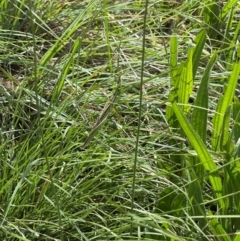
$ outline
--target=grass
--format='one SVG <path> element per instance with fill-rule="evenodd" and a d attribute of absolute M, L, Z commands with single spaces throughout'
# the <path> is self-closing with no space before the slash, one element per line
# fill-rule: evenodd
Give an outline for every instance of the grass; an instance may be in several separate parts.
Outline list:
<path fill-rule="evenodd" d="M 0 140 L 0 234 L 1 240 L 167 240 L 231 240 L 238 241 L 240 237 L 239 206 L 239 112 L 240 108 L 238 79 L 240 71 L 239 54 L 239 2 L 235 0 L 224 1 L 220 4 L 216 1 L 131 1 L 54 1 L 3 0 L 0 4 L 0 82 L 1 125 Z"/>

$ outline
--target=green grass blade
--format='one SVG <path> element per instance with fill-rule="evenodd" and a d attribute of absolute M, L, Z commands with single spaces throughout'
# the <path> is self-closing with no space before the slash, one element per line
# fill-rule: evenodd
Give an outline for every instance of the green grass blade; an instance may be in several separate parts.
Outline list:
<path fill-rule="evenodd" d="M 68 61 L 66 61 L 65 65 L 63 67 L 62 72 L 55 86 L 52 97 L 52 101 L 58 101 L 61 94 L 61 92 L 63 88 L 66 77 L 69 71 L 70 67 L 73 63 L 74 56 L 75 54 L 79 49 L 81 42 L 79 38 L 78 38 L 75 43 L 72 51 Z"/>
<path fill-rule="evenodd" d="M 206 41 L 206 34 L 204 30 L 200 31 L 198 35 L 197 35 L 195 39 L 196 45 L 195 50 L 194 48 L 193 58 L 192 63 L 193 61 L 193 79 L 194 79 L 196 75 L 197 69 L 199 65 L 200 60 L 202 52 L 203 49 Z"/>
<path fill-rule="evenodd" d="M 97 1 L 96 0 L 92 0 L 85 8 L 84 10 L 80 12 L 80 13 L 75 19 L 64 32 L 61 36 L 52 46 L 45 54 L 42 58 L 39 64 L 40 68 L 38 71 L 39 72 L 41 68 L 47 64 L 49 60 L 53 58 L 65 45 L 70 39 L 72 35 L 76 32 L 77 29 L 80 29 L 84 22 L 83 19 L 85 15 L 93 10 L 97 3 Z M 39 86 L 41 83 L 40 81 Z M 94 14 L 97 15 L 97 13 Z"/>
<path fill-rule="evenodd" d="M 226 70 L 231 70 L 231 66 L 235 56 L 234 56 L 236 52 L 236 48 L 239 36 L 240 28 L 240 22 L 239 22 L 235 30 L 234 35 L 230 43 L 227 44 L 227 43 L 222 47 L 228 49 L 228 46 L 230 46 L 230 51 L 228 53 L 226 62 L 227 62 L 226 66 Z M 230 34 L 228 33 L 226 33 L 226 36 L 230 36 Z M 226 40 L 225 42 L 227 42 Z"/>
<path fill-rule="evenodd" d="M 171 79 L 170 77 L 171 86 L 173 87 L 177 87 L 177 82 L 175 81 L 175 77 L 177 73 L 178 54 L 178 43 L 177 36 L 173 36 L 171 39 L 170 46 L 170 73 Z"/>
<path fill-rule="evenodd" d="M 231 10 L 234 6 L 236 3 L 237 5 L 238 0 L 234 0 L 230 1 L 227 1 L 226 5 L 225 3 L 221 11 L 220 17 L 222 21 L 224 20 L 227 15 Z"/>
<path fill-rule="evenodd" d="M 199 136 L 188 121 L 187 120 L 182 111 L 175 102 L 172 105 L 173 110 L 177 117 L 180 124 L 190 143 L 196 152 L 197 152 L 198 156 L 202 163 L 206 172 L 209 172 L 209 179 L 215 194 L 218 199 L 219 204 L 220 208 L 224 206 L 224 201 L 221 199 L 222 195 L 222 186 L 220 177 L 216 174 L 217 167 L 208 151 L 203 142 Z"/>
<path fill-rule="evenodd" d="M 203 198 L 203 192 L 201 176 L 199 176 L 204 174 L 195 173 L 195 166 L 193 165 L 192 158 L 189 158 L 189 160 L 186 160 L 187 167 L 188 167 L 187 171 L 188 175 L 189 183 L 187 187 L 188 198 L 191 202 L 192 210 L 192 215 L 195 216 L 205 216 L 205 208 L 203 204 L 204 203 Z M 202 218 L 201 217 L 198 221 L 199 222 L 199 226 L 202 230 L 207 224 L 206 219 Z"/>
<path fill-rule="evenodd" d="M 196 99 L 194 103 L 194 106 L 192 116 L 192 125 L 193 129 L 197 132 L 199 136 L 202 140 L 205 145 L 206 142 L 207 129 L 208 109 L 208 105 L 209 99 L 208 94 L 209 82 L 209 78 L 211 71 L 212 68 L 216 60 L 216 53 L 214 53 L 209 62 L 207 65 L 201 80 Z M 201 187 L 203 187 L 203 183 L 204 169 L 198 157 L 192 157 L 192 162 L 196 175 L 202 180 L 199 180 Z"/>
<path fill-rule="evenodd" d="M 233 240 L 234 241 L 240 241 L 240 237 L 239 233 L 237 233 Z"/>
<path fill-rule="evenodd" d="M 217 39 L 217 36 L 220 32 L 221 21 L 219 17 L 220 13 L 220 7 L 218 1 L 219 0 L 210 0 L 212 1 L 207 1 L 207 4 L 205 5 L 204 14 L 204 19 L 207 25 L 209 26 L 208 31 L 210 38 Z"/>
<path fill-rule="evenodd" d="M 210 210 L 209 213 L 213 218 L 210 219 L 209 223 L 209 227 L 212 233 L 213 234 L 215 235 L 215 239 L 213 240 L 224 241 L 231 241 L 231 239 L 222 226 L 217 219 L 218 218 L 214 218 L 214 215 L 213 216 Z"/>
<path fill-rule="evenodd" d="M 178 41 L 176 36 L 174 36 L 171 38 L 170 47 L 170 76 L 171 90 L 168 97 L 169 102 L 176 101 L 177 101 L 177 93 L 178 85 L 179 81 L 178 72 L 181 67 L 179 67 L 177 66 L 178 60 Z M 174 115 L 174 113 L 171 107 L 167 106 L 166 111 L 166 118 L 171 126 L 174 127 L 176 127 L 177 123 L 176 122 L 176 118 Z"/>
<path fill-rule="evenodd" d="M 233 129 L 232 134 L 233 132 L 233 138 L 235 143 L 235 145 L 240 137 L 240 102 L 238 98 L 238 97 L 235 96 L 234 98 L 233 111 L 233 118 L 234 122 Z"/>
<path fill-rule="evenodd" d="M 226 111 L 224 115 L 223 121 L 223 125 L 221 134 L 220 139 L 220 149 L 221 151 L 225 151 L 227 154 L 231 154 L 233 149 L 231 143 L 232 143 L 231 136 L 229 132 L 230 126 L 229 127 L 230 122 L 231 112 L 231 106 L 229 106 Z"/>
<path fill-rule="evenodd" d="M 168 99 L 169 102 L 178 101 L 178 95 L 177 90 L 178 92 L 179 79 L 180 73 L 183 65 L 177 66 L 178 60 L 178 41 L 176 36 L 174 36 L 171 38 L 170 47 L 170 79 L 171 89 L 169 94 Z M 167 105 L 166 110 L 166 118 L 170 126 L 174 128 L 178 128 L 178 126 L 179 126 L 175 115 L 171 107 Z"/>
<path fill-rule="evenodd" d="M 193 61 L 192 63 L 194 49 L 192 48 L 190 48 L 188 52 L 188 58 L 183 67 L 182 72 L 180 78 L 179 86 L 178 91 L 178 99 L 180 103 L 184 104 L 188 104 L 189 98 L 193 88 Z M 190 107 L 186 105 L 183 105 L 184 114 L 185 113 L 187 113 L 190 109 Z"/>
<path fill-rule="evenodd" d="M 0 226 L 1 228 L 6 220 L 8 213 L 10 209 L 13 204 L 14 199 L 17 195 L 17 193 L 19 190 L 26 177 L 27 177 L 32 168 L 38 161 L 39 160 L 36 160 L 34 161 L 29 164 L 28 165 L 21 176 L 21 178 L 19 178 L 19 181 L 16 186 L 12 194 L 6 209 L 4 212 L 3 218 L 1 222 Z"/>
<path fill-rule="evenodd" d="M 239 172 L 240 168 L 239 161 L 238 159 L 235 159 L 229 155 L 227 155 L 226 154 L 225 161 L 229 163 L 224 169 L 223 193 L 223 194 L 226 198 L 225 199 L 225 209 L 223 213 L 228 214 L 238 215 L 240 211 L 240 201 L 239 184 L 239 180 L 240 176 Z M 229 232 L 233 232 L 234 229 L 231 224 L 232 223 L 234 222 L 235 227 L 239 227 L 240 223 L 239 219 L 232 221 L 230 216 L 228 220 L 223 220 L 224 224 L 224 228 Z M 233 205 L 235 207 L 232 211 L 231 209 Z"/>
<path fill-rule="evenodd" d="M 240 71 L 240 63 L 235 63 L 233 66 L 233 70 L 226 86 L 224 95 L 220 98 L 213 120 L 213 128 L 212 145 L 214 150 L 218 150 L 220 145 L 219 140 L 219 136 L 220 136 L 223 125 L 223 121 L 224 115 L 227 110 L 228 107 L 231 103 L 232 102 L 236 87 Z"/>
<path fill-rule="evenodd" d="M 221 58 L 223 60 L 227 59 L 226 64 L 226 70 L 231 70 L 231 68 L 233 49 L 234 49 L 232 45 L 231 47 L 231 38 L 232 38 L 230 34 L 231 33 L 232 23 L 234 16 L 234 12 L 232 8 L 228 16 L 228 20 L 226 24 L 224 36 L 224 38 L 222 42 L 222 48 L 225 49 L 230 48 L 230 49 L 229 53 L 225 52 L 222 53 Z"/>
<path fill-rule="evenodd" d="M 208 97 L 209 79 L 211 71 L 212 68 L 216 60 L 216 53 L 214 53 L 205 69 L 204 73 L 202 77 L 200 85 L 198 90 L 196 99 L 194 103 L 194 107 L 192 117 L 192 125 L 194 129 L 198 134 L 204 143 L 206 142 L 207 123 L 208 111 Z"/>

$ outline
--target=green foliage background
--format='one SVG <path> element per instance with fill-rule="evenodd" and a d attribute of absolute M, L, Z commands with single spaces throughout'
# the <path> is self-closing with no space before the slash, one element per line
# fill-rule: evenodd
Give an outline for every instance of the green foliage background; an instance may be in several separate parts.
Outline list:
<path fill-rule="evenodd" d="M 240 112 L 239 92 L 240 54 L 239 40 L 240 18 L 240 5 L 238 0 L 220 1 L 213 0 L 195 1 L 183 0 L 179 1 L 149 0 L 116 1 L 112 0 L 57 1 L 1 0 L 0 5 L 0 112 L 0 234 L 1 240 L 153 240 L 205 240 L 238 241 L 240 226 L 239 164 Z"/>

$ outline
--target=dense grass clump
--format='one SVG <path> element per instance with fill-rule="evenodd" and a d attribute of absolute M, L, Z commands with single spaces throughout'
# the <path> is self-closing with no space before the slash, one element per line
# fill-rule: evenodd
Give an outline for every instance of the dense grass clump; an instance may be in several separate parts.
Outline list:
<path fill-rule="evenodd" d="M 240 6 L 238 0 L 220 1 L 209 0 L 199 1 L 121 1 L 92 0 L 76 1 L 53 1 L 3 0 L 0 4 L 0 124 L 0 237 L 2 241 L 29 240 L 72 240 L 213 240 L 236 241 L 240 239 L 239 157 L 240 117 L 239 86 L 240 60 L 239 34 L 240 24 Z"/>

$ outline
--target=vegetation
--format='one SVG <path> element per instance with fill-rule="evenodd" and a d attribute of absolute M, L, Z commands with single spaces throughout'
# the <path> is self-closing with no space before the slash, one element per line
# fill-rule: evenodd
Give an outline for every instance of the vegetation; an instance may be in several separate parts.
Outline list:
<path fill-rule="evenodd" d="M 183 0 L 179 1 L 103 0 L 62 1 L 1 0 L 0 5 L 0 103 L 1 107 L 0 156 L 0 236 L 2 241 L 57 240 L 199 240 L 240 241 L 240 194 L 239 190 L 240 166 L 240 107 L 238 83 L 240 68 L 239 30 L 240 26 L 240 3 L 236 0 L 221 1 L 213 0 L 193 1 Z"/>

